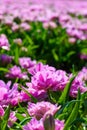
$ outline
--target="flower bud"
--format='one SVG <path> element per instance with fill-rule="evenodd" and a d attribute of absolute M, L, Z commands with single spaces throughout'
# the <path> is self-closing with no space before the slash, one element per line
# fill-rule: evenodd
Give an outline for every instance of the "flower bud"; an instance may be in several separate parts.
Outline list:
<path fill-rule="evenodd" d="M 45 118 L 44 116 L 44 122 L 43 120 L 44 125 L 44 129 L 47 130 L 55 130 L 55 121 L 52 115 L 50 114 L 46 114 Z"/>
<path fill-rule="evenodd" d="M 5 54 L 1 54 L 0 57 L 0 62 L 2 66 L 3 64 L 3 66 L 8 64 L 11 63 L 12 59 L 12 57 L 10 56 Z"/>

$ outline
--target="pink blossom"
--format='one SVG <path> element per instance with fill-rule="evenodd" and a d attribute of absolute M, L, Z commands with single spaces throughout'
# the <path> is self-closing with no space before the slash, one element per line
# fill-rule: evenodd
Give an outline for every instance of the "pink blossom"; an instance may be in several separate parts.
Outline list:
<path fill-rule="evenodd" d="M 44 71 L 49 70 L 49 71 L 53 71 L 57 70 L 53 67 L 48 65 L 41 64 L 43 63 L 39 63 L 37 64 L 33 67 L 28 69 L 28 71 L 31 75 L 35 75 L 36 73 L 40 71 Z"/>
<path fill-rule="evenodd" d="M 25 22 L 20 24 L 20 28 L 22 28 L 24 30 L 30 30 L 31 28 L 29 24 Z"/>
<path fill-rule="evenodd" d="M 35 89 L 39 90 L 43 90 L 47 91 L 49 89 L 56 91 L 59 90 L 63 90 L 64 86 L 68 83 L 68 77 L 64 71 L 60 70 L 59 70 L 55 72 L 56 71 L 45 70 L 41 70 L 43 71 L 38 71 L 31 79 L 32 87 Z"/>
<path fill-rule="evenodd" d="M 0 48 L 7 50 L 10 50 L 10 45 L 6 36 L 7 35 L 2 34 L 0 37 Z"/>
<path fill-rule="evenodd" d="M 70 92 L 70 96 L 75 97 L 76 97 L 78 93 L 78 89 L 80 89 L 81 94 L 85 92 L 87 92 L 87 88 L 85 82 L 87 80 L 86 76 L 87 78 L 87 72 L 86 74 L 87 68 L 83 68 L 78 74 L 73 82 L 71 86 Z M 84 74 L 84 72 L 85 72 L 85 73 Z"/>
<path fill-rule="evenodd" d="M 0 116 L 3 116 L 4 114 L 4 110 L 0 104 Z"/>
<path fill-rule="evenodd" d="M 21 72 L 21 71 L 20 67 L 19 67 L 15 65 L 14 67 L 13 65 L 13 67 L 9 69 L 9 71 L 6 75 L 7 78 L 17 78 L 22 79 L 20 78 L 24 79 L 28 79 L 28 77 L 26 73 L 27 72 Z"/>
<path fill-rule="evenodd" d="M 37 119 L 41 119 L 46 113 L 50 113 L 50 114 L 54 115 L 59 108 L 60 107 L 56 107 L 58 106 L 52 104 L 49 102 L 41 101 L 43 102 L 37 102 L 36 104 L 32 103 L 29 103 L 28 106 L 28 111 L 31 117 L 32 116 L 33 116 L 37 118 Z"/>
<path fill-rule="evenodd" d="M 8 126 L 11 127 L 13 126 L 14 122 L 16 122 L 17 119 L 15 115 L 17 113 L 13 111 L 10 113 L 10 116 L 8 120 Z"/>
<path fill-rule="evenodd" d="M 30 68 L 35 66 L 36 65 L 36 61 L 34 60 L 33 62 L 30 58 L 26 57 L 21 57 L 23 58 L 19 58 L 19 63 L 22 68 Z"/>

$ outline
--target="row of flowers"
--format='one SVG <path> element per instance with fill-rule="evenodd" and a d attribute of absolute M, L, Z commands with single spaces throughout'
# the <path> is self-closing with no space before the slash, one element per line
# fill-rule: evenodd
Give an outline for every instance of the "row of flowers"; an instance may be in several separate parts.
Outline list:
<path fill-rule="evenodd" d="M 9 26 L 12 30 L 12 31 L 16 31 L 20 29 L 26 30 L 30 30 L 32 28 L 30 24 L 30 22 L 34 21 L 38 21 L 43 23 L 43 27 L 46 28 L 50 28 L 48 27 L 55 28 L 60 25 L 57 24 L 59 24 L 64 28 L 66 28 L 66 31 L 70 37 L 70 41 L 74 43 L 77 39 L 86 40 L 87 38 L 87 24 L 86 20 L 87 12 L 86 10 L 87 6 L 87 2 L 85 1 L 73 1 L 73 5 L 71 1 L 47 1 L 49 2 L 43 1 L 45 2 L 41 1 L 40 2 L 36 1 L 26 0 L 27 1 L 22 0 L 21 2 L 16 0 L 13 1 L 9 0 L 1 0 L 0 3 L 1 6 L 0 11 L 0 20 L 2 24 Z"/>
<path fill-rule="evenodd" d="M 53 126 L 51 126 L 55 128 L 55 130 L 62 130 L 64 127 L 64 121 L 65 120 L 61 121 L 57 119 L 54 120 L 53 118 L 54 114 L 62 107 L 57 103 L 53 103 L 53 105 L 49 100 L 49 92 L 58 92 L 61 94 L 64 89 L 69 82 L 73 75 L 72 73 L 68 73 L 62 70 L 55 70 L 57 69 L 53 67 L 48 65 L 45 65 L 41 63 L 37 63 L 35 60 L 33 61 L 28 57 L 23 57 L 19 58 L 19 65 L 14 65 L 5 71 L 1 76 L 4 77 L 4 81 L 3 81 L 1 77 L 0 84 L 0 115 L 2 119 L 5 113 L 5 109 L 8 108 L 8 107 L 10 104 L 13 110 L 11 110 L 9 119 L 8 120 L 8 126 L 11 127 L 13 126 L 16 121 L 18 121 L 16 114 L 18 110 L 17 107 L 15 112 L 14 108 L 15 109 L 19 104 L 20 103 L 25 103 L 27 104 L 26 107 L 28 113 L 31 119 L 29 123 L 25 124 L 23 127 L 24 130 L 28 130 L 33 129 L 31 130 L 36 130 L 36 128 L 39 130 L 44 130 L 45 125 L 45 121 L 52 122 L 50 123 L 55 122 Z M 69 93 L 69 96 L 73 98 L 71 99 L 76 99 L 78 93 L 78 89 L 80 89 L 81 94 L 87 92 L 86 84 L 87 78 L 87 69 L 86 67 L 82 67 L 84 68 L 80 71 L 79 72 L 72 83 Z M 14 59 L 13 59 L 7 55 L 2 55 L 1 62 L 2 63 L 9 66 Z M 23 111 L 21 115 L 25 118 L 28 116 Z M 33 101 L 34 98 L 37 103 L 34 103 L 34 99 Z M 6 83 L 5 81 L 6 79 L 7 81 Z"/>

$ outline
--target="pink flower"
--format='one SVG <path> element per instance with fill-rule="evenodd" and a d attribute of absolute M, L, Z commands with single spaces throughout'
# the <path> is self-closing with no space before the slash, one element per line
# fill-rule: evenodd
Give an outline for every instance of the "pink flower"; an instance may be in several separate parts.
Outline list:
<path fill-rule="evenodd" d="M 8 92 L 9 86 L 10 88 L 11 83 L 10 80 L 7 84 L 2 80 L 0 80 L 0 101 L 4 100 L 5 99 L 6 99 Z"/>
<path fill-rule="evenodd" d="M 20 28 L 22 28 L 23 30 L 27 30 L 26 31 L 31 29 L 30 25 L 27 23 L 25 22 L 20 24 Z"/>
<path fill-rule="evenodd" d="M 3 116 L 4 114 L 4 110 L 0 104 L 0 116 Z"/>
<path fill-rule="evenodd" d="M 28 106 L 28 111 L 30 115 L 30 116 L 34 116 L 35 118 L 40 119 L 47 113 L 49 113 L 53 115 L 54 115 L 59 108 L 60 107 L 56 107 L 58 106 L 52 104 L 49 102 L 41 101 L 43 102 L 37 102 L 36 104 L 32 103 L 29 103 Z"/>
<path fill-rule="evenodd" d="M 27 93 L 28 92 L 33 96 L 40 101 L 41 101 L 47 98 L 47 95 L 46 91 L 42 90 L 38 90 L 37 92 L 37 90 L 33 88 L 31 83 L 26 83 L 26 86 L 29 88 L 26 88 Z M 22 94 L 23 101 L 30 101 L 31 99 L 29 95 L 23 91 L 21 91 L 21 96 Z"/>
<path fill-rule="evenodd" d="M 26 57 L 21 57 L 23 58 L 19 58 L 19 63 L 22 68 L 29 68 L 34 67 L 35 64 L 36 66 L 36 61 L 34 60 L 33 62 L 30 58 Z"/>
<path fill-rule="evenodd" d="M 35 89 L 39 90 L 43 90 L 47 91 L 49 89 L 56 91 L 59 90 L 63 90 L 65 86 L 68 82 L 69 81 L 69 77 L 67 76 L 65 71 L 60 70 L 56 71 L 50 71 L 49 69 L 47 70 L 43 69 L 43 70 L 37 72 L 31 79 L 32 87 Z"/>
<path fill-rule="evenodd" d="M 34 118 L 30 121 L 30 122 L 25 125 L 24 124 L 23 130 L 37 130 L 35 129 L 40 130 L 44 130 L 43 124 L 42 120 L 39 120 L 39 121 Z"/>
<path fill-rule="evenodd" d="M 70 96 L 75 97 L 76 97 L 78 93 L 78 89 L 80 89 L 81 94 L 85 92 L 87 92 L 87 88 L 85 83 L 87 79 L 87 75 L 86 71 L 87 73 L 87 68 L 84 67 L 78 74 L 74 80 L 71 86 L 70 92 Z"/>
<path fill-rule="evenodd" d="M 72 37 L 70 39 L 69 37 L 69 41 L 72 45 L 73 44 L 76 42 L 76 38 Z"/>
<path fill-rule="evenodd" d="M 8 73 L 6 75 L 7 78 L 19 78 L 22 79 L 20 78 L 24 79 L 28 79 L 28 77 L 26 73 L 27 72 L 21 72 L 21 71 L 20 67 L 19 67 L 15 65 L 14 67 L 13 65 L 12 69 L 11 67 Z"/>
<path fill-rule="evenodd" d="M 0 105 L 8 105 L 9 103 L 14 106 L 18 104 L 18 102 L 22 102 L 23 100 L 21 94 L 22 93 L 18 91 L 18 84 L 16 83 L 15 82 L 10 90 L 11 82 L 12 81 L 8 81 L 6 84 L 4 81 L 0 80 Z"/>
<path fill-rule="evenodd" d="M 6 35 L 2 34 L 0 37 L 0 48 L 7 50 L 10 50 L 10 46 L 7 38 Z"/>
<path fill-rule="evenodd" d="M 22 39 L 20 38 L 15 39 L 13 40 L 14 42 L 15 43 L 20 46 L 22 45 Z"/>
<path fill-rule="evenodd" d="M 15 115 L 16 112 L 11 111 L 13 112 L 10 113 L 10 116 L 8 122 L 8 126 L 11 127 L 13 126 L 14 122 L 16 122 L 17 119 Z"/>
<path fill-rule="evenodd" d="M 28 71 L 31 75 L 35 75 L 36 73 L 40 71 L 44 71 L 49 70 L 49 71 L 53 71 L 57 70 L 53 67 L 48 65 L 45 65 L 40 62 L 40 63 L 37 64 L 31 68 L 28 69 Z"/>

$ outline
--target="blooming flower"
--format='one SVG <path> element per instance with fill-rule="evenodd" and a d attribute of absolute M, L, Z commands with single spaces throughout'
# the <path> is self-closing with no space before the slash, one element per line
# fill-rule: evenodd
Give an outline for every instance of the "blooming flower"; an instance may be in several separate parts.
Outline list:
<path fill-rule="evenodd" d="M 8 73 L 6 75 L 7 78 L 17 78 L 22 79 L 20 78 L 24 79 L 28 79 L 28 77 L 26 73 L 27 72 L 21 72 L 21 71 L 20 67 L 19 67 L 15 65 L 14 67 L 13 65 L 12 69 L 11 67 Z"/>
<path fill-rule="evenodd" d="M 0 80 L 0 105 L 8 105 L 9 103 L 14 106 L 18 104 L 18 102 L 24 101 L 23 100 L 21 94 L 18 90 L 18 85 L 19 84 L 15 83 L 12 85 L 12 89 L 10 89 L 11 83 L 11 81 L 8 81 L 6 84 L 4 81 Z"/>
<path fill-rule="evenodd" d="M 87 92 L 87 88 L 85 83 L 87 80 L 87 72 L 86 74 L 87 68 L 84 67 L 78 74 L 74 80 L 71 86 L 70 91 L 70 96 L 75 97 L 77 96 L 78 90 L 79 88 L 80 90 L 81 94 L 85 92 Z"/>
<path fill-rule="evenodd" d="M 41 101 L 43 102 L 38 102 L 35 104 L 33 103 L 29 103 L 28 106 L 28 111 L 31 117 L 32 116 L 33 116 L 37 118 L 37 119 L 41 119 L 46 113 L 49 113 L 53 115 L 55 114 L 55 112 L 60 108 L 58 107 L 57 106 L 52 104 L 49 102 Z"/>
<path fill-rule="evenodd" d="M 10 80 L 7 84 L 2 80 L 0 80 L 0 102 L 5 99 L 6 99 L 8 92 L 9 86 L 10 88 L 11 83 Z"/>
<path fill-rule="evenodd" d="M 53 67 L 48 65 L 44 65 L 41 63 L 39 63 L 37 64 L 31 68 L 28 69 L 28 72 L 32 75 L 34 75 L 38 72 L 43 70 L 44 71 L 48 70 L 51 71 L 55 71 L 57 70 Z"/>
<path fill-rule="evenodd" d="M 8 120 L 8 126 L 11 127 L 13 126 L 14 122 L 16 122 L 17 119 L 15 115 L 17 113 L 13 111 L 11 113 L 10 111 L 10 116 Z"/>
<path fill-rule="evenodd" d="M 65 71 L 59 70 L 55 72 L 54 71 L 46 70 L 41 70 L 43 71 L 38 71 L 31 79 L 32 87 L 35 89 L 39 90 L 43 90 L 47 91 L 49 89 L 56 91 L 59 90 L 63 90 L 65 86 L 68 82 L 68 78 L 69 80 L 68 76 L 67 76 Z"/>

